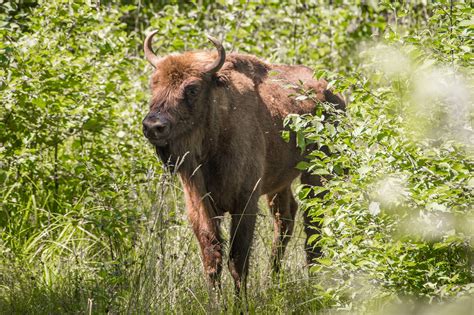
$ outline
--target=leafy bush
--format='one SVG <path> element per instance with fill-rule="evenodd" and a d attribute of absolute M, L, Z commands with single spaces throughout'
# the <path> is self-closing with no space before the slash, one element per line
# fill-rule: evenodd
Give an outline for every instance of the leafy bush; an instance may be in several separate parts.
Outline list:
<path fill-rule="evenodd" d="M 79 277 L 95 278 L 92 272 L 98 272 L 104 280 L 120 266 L 116 259 L 128 259 L 122 252 L 130 250 L 143 227 L 141 217 L 145 212 L 139 205 L 137 192 L 145 185 L 146 173 L 154 159 L 152 155 L 141 154 L 144 142 L 141 138 L 140 121 L 146 94 L 143 88 L 147 81 L 142 77 L 129 75 L 144 67 L 144 62 L 135 55 L 133 43 L 119 19 L 124 12 L 114 8 L 103 12 L 79 2 L 72 4 L 62 1 L 41 4 L 24 17 L 24 31 L 19 32 L 15 24 L 11 23 L 1 30 L 2 43 L 1 94 L 0 150 L 1 164 L 0 173 L 2 214 L 0 218 L 2 251 L 15 264 L 30 264 L 43 270 L 41 277 L 48 287 L 56 285 L 61 278 Z M 114 281 L 125 281 L 123 275 L 116 275 Z M 84 285 L 83 281 L 78 281 L 70 286 Z M 78 262 L 83 269 L 75 268 Z M 34 271 L 32 277 L 39 277 Z"/>
<path fill-rule="evenodd" d="M 303 163 L 298 166 L 324 176 L 330 176 L 325 187 L 312 189 L 317 193 L 328 190 L 323 199 L 309 197 L 310 187 L 300 187 L 299 193 L 305 207 L 316 221 L 325 216 L 321 238 L 312 240 L 323 247 L 325 255 L 313 268 L 314 272 L 323 276 L 322 283 L 330 290 L 340 290 L 342 299 L 339 303 L 344 306 L 358 297 L 363 300 L 396 294 L 401 297 L 425 298 L 430 301 L 471 294 L 473 287 L 472 206 L 473 163 L 472 156 L 472 99 L 468 79 L 463 74 L 467 68 L 466 49 L 461 47 L 471 40 L 466 37 L 470 23 L 467 7 L 458 4 L 453 10 L 453 21 L 445 17 L 442 5 L 436 7 L 432 20 L 437 22 L 429 25 L 427 29 L 413 29 L 403 34 L 387 32 L 382 43 L 367 44 L 360 48 L 352 73 L 333 73 L 334 85 L 351 94 L 347 114 L 337 112 L 328 104 L 314 115 L 288 117 L 287 124 L 298 133 L 302 149 L 311 144 L 329 147 L 330 157 L 319 151 L 311 152 L 309 163 Z M 450 37 L 433 40 L 419 34 L 447 32 L 446 23 L 453 23 Z M 449 57 L 440 53 L 447 47 L 451 47 Z"/>

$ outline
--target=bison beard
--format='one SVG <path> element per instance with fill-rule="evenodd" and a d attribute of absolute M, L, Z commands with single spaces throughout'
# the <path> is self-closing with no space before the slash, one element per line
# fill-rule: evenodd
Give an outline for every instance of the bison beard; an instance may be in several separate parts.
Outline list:
<path fill-rule="evenodd" d="M 208 37 L 217 49 L 217 54 L 212 52 L 191 52 L 163 57 L 155 56 L 151 46 L 154 31 L 145 40 L 144 47 L 146 59 L 156 68 L 151 79 L 152 95 L 149 112 L 143 122 L 144 133 L 151 143 L 156 143 L 156 152 L 167 167 L 176 171 L 182 182 L 189 220 L 200 245 L 204 270 L 211 285 L 218 285 L 222 268 L 223 252 L 222 240 L 219 230 L 219 219 L 226 211 L 231 214 L 228 267 L 234 280 L 237 291 L 244 288 L 249 266 L 249 258 L 254 231 L 259 197 L 265 194 L 274 219 L 274 235 L 271 262 L 274 272 L 279 271 L 286 246 L 293 231 L 297 205 L 291 190 L 291 183 L 301 173 L 294 167 L 305 158 L 297 147 L 294 135 L 287 144 L 281 137 L 284 119 L 289 113 L 303 114 L 312 113 L 318 104 L 312 100 L 297 101 L 290 96 L 295 90 L 287 87 L 303 82 L 305 89 L 313 90 L 317 101 L 335 103 L 337 108 L 344 109 L 345 104 L 341 97 L 328 90 L 326 81 L 312 79 L 312 69 L 302 66 L 276 65 L 268 64 L 253 56 L 233 53 L 227 56 L 222 46 L 216 39 Z M 317 176 L 303 172 L 300 179 L 303 184 L 322 186 L 322 180 Z M 319 231 L 310 217 L 304 212 L 305 231 L 308 238 Z M 320 249 L 306 246 L 308 264 L 320 255 Z"/>
<path fill-rule="evenodd" d="M 157 146 L 155 146 L 156 152 L 161 160 L 165 165 L 167 167 L 171 167 L 171 171 L 173 171 L 174 164 L 171 160 L 171 156 L 169 151 L 169 147 L 168 145 L 166 146 L 161 146 L 163 147 Z"/>

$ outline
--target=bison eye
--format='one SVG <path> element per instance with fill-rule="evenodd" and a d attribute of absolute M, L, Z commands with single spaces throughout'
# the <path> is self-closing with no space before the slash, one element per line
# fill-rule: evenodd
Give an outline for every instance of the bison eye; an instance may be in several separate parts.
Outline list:
<path fill-rule="evenodd" d="M 197 96 L 199 92 L 199 86 L 195 85 L 189 85 L 191 86 L 187 86 L 185 90 L 186 96 L 192 98 Z"/>

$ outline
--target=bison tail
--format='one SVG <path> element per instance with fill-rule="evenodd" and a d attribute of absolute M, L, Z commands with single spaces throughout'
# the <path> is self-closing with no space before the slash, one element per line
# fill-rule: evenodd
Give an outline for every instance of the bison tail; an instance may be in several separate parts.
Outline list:
<path fill-rule="evenodd" d="M 336 109 L 345 111 L 346 109 L 346 103 L 342 95 L 340 94 L 335 94 L 330 90 L 325 90 L 324 92 L 325 100 L 328 102 L 335 104 Z"/>

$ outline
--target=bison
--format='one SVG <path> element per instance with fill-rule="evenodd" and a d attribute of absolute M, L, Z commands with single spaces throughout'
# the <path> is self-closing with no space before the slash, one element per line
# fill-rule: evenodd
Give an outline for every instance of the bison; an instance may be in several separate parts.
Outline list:
<path fill-rule="evenodd" d="M 153 52 L 152 40 L 157 30 L 147 36 L 144 42 L 145 57 L 155 69 L 151 77 L 151 99 L 148 113 L 143 121 L 143 132 L 161 159 L 168 167 L 175 168 L 183 186 L 188 217 L 200 246 L 205 275 L 212 286 L 218 285 L 223 262 L 223 241 L 219 227 L 222 216 L 228 211 L 231 215 L 228 266 L 237 290 L 244 288 L 249 267 L 249 259 L 258 209 L 258 197 L 265 194 L 274 219 L 274 235 L 271 261 L 273 270 L 278 272 L 285 249 L 292 234 L 297 205 L 292 193 L 291 185 L 301 172 L 294 167 L 306 157 L 297 146 L 293 135 L 288 143 L 282 139 L 283 122 L 288 113 L 305 114 L 314 112 L 317 103 L 311 100 L 298 101 L 289 96 L 296 91 L 288 87 L 302 82 L 305 88 L 313 90 L 318 100 L 332 102 L 342 109 L 345 105 L 343 99 L 329 90 L 326 81 L 313 79 L 313 71 L 306 66 L 276 65 L 267 63 L 254 56 L 236 53 L 227 55 L 221 43 L 213 37 L 207 36 L 218 52 L 196 51 L 160 57 Z M 308 185 L 321 185 L 321 178 L 302 171 L 301 182 Z M 305 231 L 308 238 L 318 231 L 311 226 L 311 218 L 304 214 Z M 319 249 L 306 245 L 307 262 L 311 261 L 321 253 Z"/>

